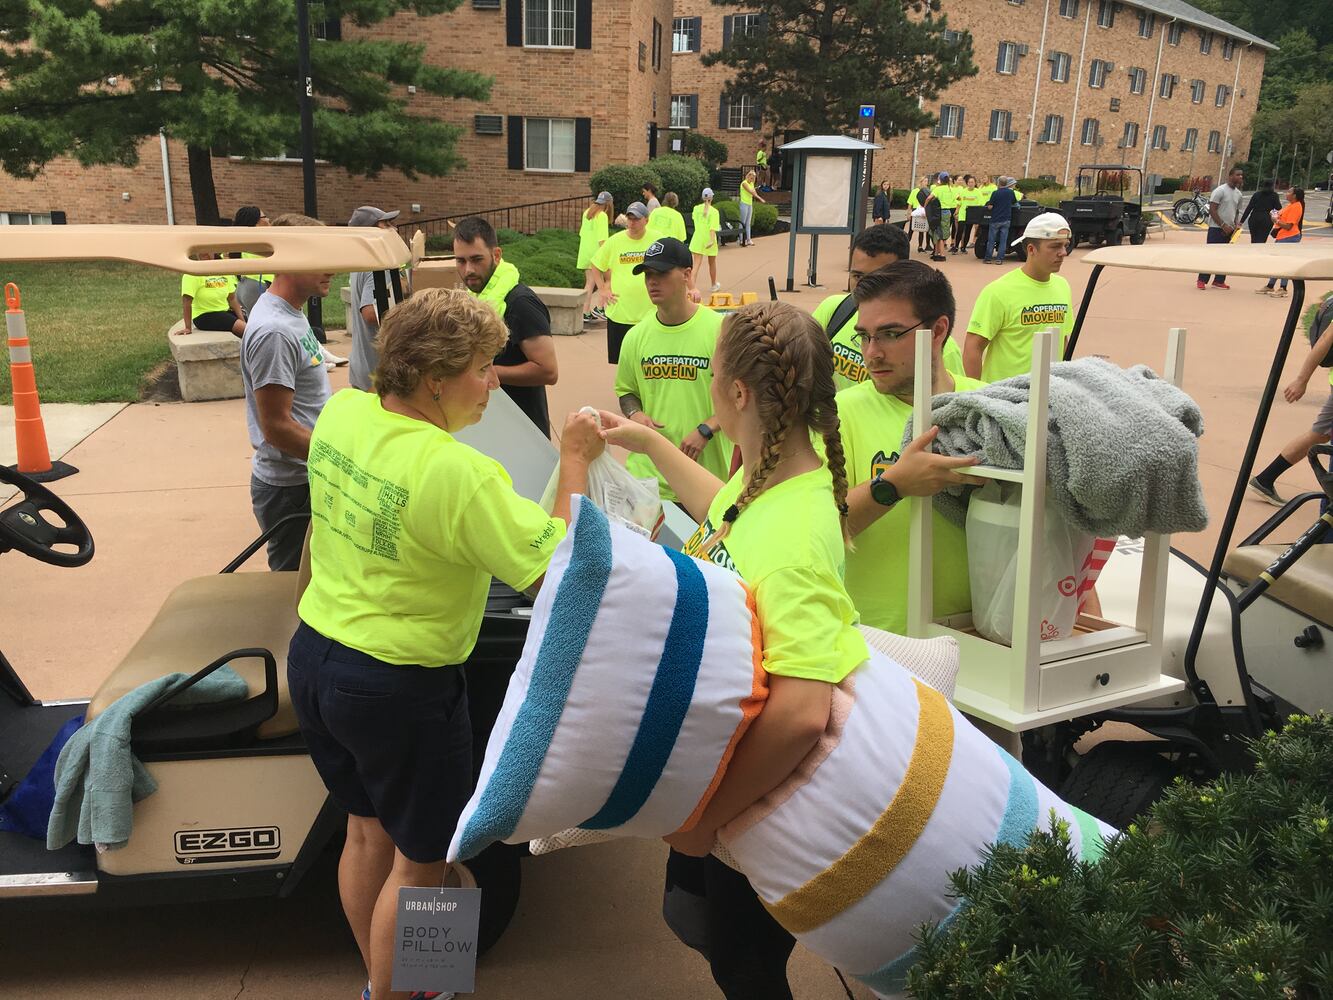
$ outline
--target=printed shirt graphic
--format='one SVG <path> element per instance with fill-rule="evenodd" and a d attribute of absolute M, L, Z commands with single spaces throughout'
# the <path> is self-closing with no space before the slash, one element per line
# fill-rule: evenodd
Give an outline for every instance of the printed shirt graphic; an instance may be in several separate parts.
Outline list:
<path fill-rule="evenodd" d="M 702 202 L 694 207 L 692 214 L 694 225 L 694 233 L 688 246 L 692 252 L 711 256 L 716 255 L 718 248 L 716 232 L 722 228 L 719 210 L 714 206 L 707 206 Z"/>
<path fill-rule="evenodd" d="M 516 493 L 503 467 L 431 424 L 385 410 L 376 394 L 349 389 L 337 393 L 325 408 L 312 434 L 309 468 L 313 525 L 311 544 L 312 577 L 298 607 L 301 619 L 325 636 L 390 663 L 432 666 L 463 663 L 475 645 L 492 576 L 521 591 L 545 573 L 554 549 L 565 535 L 566 525 Z"/>
<path fill-rule="evenodd" d="M 966 330 L 990 341 L 984 355 L 982 380 L 988 383 L 1030 372 L 1033 333 L 1053 327 L 1061 330 L 1054 360 L 1062 359 L 1065 340 L 1072 330 L 1074 317 L 1070 286 L 1066 279 L 1056 273 L 1045 283 L 1034 281 L 1019 267 L 985 286 L 977 299 Z"/>
<path fill-rule="evenodd" d="M 869 373 L 865 366 L 863 357 L 855 339 L 855 329 L 859 314 L 854 312 L 831 338 L 830 342 L 834 358 L 835 391 L 841 391 L 868 379 Z M 826 330 L 840 304 L 848 296 L 844 293 L 827 297 L 812 314 L 815 320 Z M 963 374 L 961 349 L 951 335 L 942 348 L 943 365 L 946 369 L 958 375 Z"/>
<path fill-rule="evenodd" d="M 910 502 L 897 503 L 855 538 L 855 550 L 847 553 L 846 585 L 863 623 L 899 634 L 905 634 L 909 579 L 908 552 Z M 849 483 L 855 488 L 896 462 L 904 431 L 911 417 L 912 406 L 895 396 L 881 394 L 870 381 L 839 393 L 837 399 Z M 966 539 L 963 529 L 935 513 L 933 522 L 934 612 L 936 618 L 969 610 L 971 606 Z M 954 374 L 955 391 L 972 391 L 985 383 Z"/>
<path fill-rule="evenodd" d="M 701 305 L 690 320 L 676 327 L 663 325 L 655 312 L 637 324 L 627 335 L 622 347 L 614 385 L 617 396 L 632 394 L 638 397 L 645 412 L 662 426 L 662 433 L 677 446 L 713 413 L 710 390 L 713 374 L 711 361 L 723 319 L 722 315 Z M 699 464 L 723 481 L 728 477 L 733 447 L 725 435 L 718 431 L 699 456 Z M 674 500 L 676 495 L 646 455 L 630 454 L 625 464 L 638 478 L 657 478 L 663 498 Z"/>
<path fill-rule="evenodd" d="M 630 238 L 628 231 L 622 231 L 611 236 L 593 256 L 592 266 L 610 273 L 611 290 L 618 298 L 615 303 L 607 306 L 606 314 L 609 319 L 625 325 L 634 325 L 654 310 L 642 275 L 633 275 L 633 268 L 643 261 L 644 252 L 655 240 L 645 231 L 644 237 L 637 241 Z"/>
<path fill-rule="evenodd" d="M 715 563 L 740 575 L 754 593 L 763 632 L 765 670 L 771 674 L 838 683 L 869 657 L 865 640 L 856 627 L 857 615 L 842 581 L 845 549 L 826 465 L 765 489 L 734 522 L 727 537 L 704 556 L 701 545 L 743 490 L 746 473 L 742 468 L 721 489 L 710 506 L 707 518 L 683 548 L 684 553 Z"/>
<path fill-rule="evenodd" d="M 181 296 L 191 296 L 191 318 L 210 312 L 228 312 L 231 308 L 227 298 L 237 288 L 237 277 L 233 275 L 201 276 L 184 274 L 181 278 Z"/>

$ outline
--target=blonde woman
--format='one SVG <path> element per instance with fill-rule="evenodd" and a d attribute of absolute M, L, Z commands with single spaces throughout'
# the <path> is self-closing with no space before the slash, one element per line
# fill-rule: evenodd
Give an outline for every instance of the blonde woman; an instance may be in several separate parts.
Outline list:
<path fill-rule="evenodd" d="M 614 205 L 612 195 L 606 191 L 601 191 L 581 216 L 577 267 L 585 272 L 583 320 L 587 322 L 606 318 L 599 307 L 592 306 L 592 299 L 598 287 L 598 271 L 592 264 L 592 257 L 609 237 L 609 221 L 614 215 Z"/>
<path fill-rule="evenodd" d="M 742 230 L 740 246 L 753 246 L 753 241 L 751 233 L 754 208 L 753 203 L 755 199 L 762 203 L 767 203 L 758 192 L 756 186 L 756 171 L 752 169 L 747 174 L 741 186 L 739 211 Z"/>
<path fill-rule="evenodd" d="M 719 211 L 713 205 L 714 191 L 707 187 L 702 190 L 702 201 L 694 207 L 692 214 L 694 225 L 694 232 L 689 244 L 689 248 L 693 255 L 694 264 L 693 271 L 696 282 L 702 271 L 703 260 L 707 258 L 713 293 L 720 290 L 721 286 L 717 278 L 717 256 L 720 239 L 721 220 Z"/>

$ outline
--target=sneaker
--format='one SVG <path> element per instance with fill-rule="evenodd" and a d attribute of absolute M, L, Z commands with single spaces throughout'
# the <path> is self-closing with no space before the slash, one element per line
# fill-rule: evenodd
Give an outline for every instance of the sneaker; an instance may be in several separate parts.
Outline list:
<path fill-rule="evenodd" d="M 1200 290 L 1206 290 L 1208 284 L 1204 281 L 1200 280 L 1196 282 L 1196 287 Z"/>
<path fill-rule="evenodd" d="M 932 255 L 930 259 L 933 261 L 939 262 L 946 261 L 947 257 L 943 255 Z"/>
<path fill-rule="evenodd" d="M 602 307 L 596 307 L 592 310 L 591 317 L 596 321 L 602 321 L 606 319 L 606 315 Z"/>
<path fill-rule="evenodd" d="M 326 362 L 325 365 L 326 372 L 332 372 L 336 370 L 337 366 L 334 362 Z"/>
<path fill-rule="evenodd" d="M 1214 288 L 1226 290 L 1230 290 L 1229 284 L 1222 282 L 1214 281 L 1212 284 Z"/>
<path fill-rule="evenodd" d="M 1271 505 L 1281 507 L 1285 505 L 1287 501 L 1279 495 L 1273 487 L 1266 484 L 1256 476 L 1250 479 L 1248 487 Z"/>
<path fill-rule="evenodd" d="M 711 292 L 717 292 L 721 290 L 721 285 L 719 281 L 711 286 Z"/>
<path fill-rule="evenodd" d="M 338 356 L 325 346 L 321 349 L 321 353 L 325 361 L 336 367 L 348 364 L 348 358 Z"/>
<path fill-rule="evenodd" d="M 590 312 L 586 312 L 582 314 L 582 318 L 585 323 L 593 321 L 595 318 L 594 314 Z"/>
<path fill-rule="evenodd" d="M 1277 289 L 1268 289 L 1268 293 L 1271 297 L 1278 298 L 1285 298 L 1289 295 L 1287 289 L 1275 288 Z"/>
<path fill-rule="evenodd" d="M 1270 294 L 1274 289 L 1271 287 L 1263 286 L 1259 288 L 1254 290 L 1256 294 Z"/>

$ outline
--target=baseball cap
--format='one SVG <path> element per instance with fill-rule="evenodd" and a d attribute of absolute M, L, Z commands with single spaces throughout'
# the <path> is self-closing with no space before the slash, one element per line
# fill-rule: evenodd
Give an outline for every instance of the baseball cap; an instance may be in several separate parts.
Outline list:
<path fill-rule="evenodd" d="M 709 199 L 714 197 L 714 191 L 709 187 L 704 187 L 701 193 L 701 197 L 705 199 Z"/>
<path fill-rule="evenodd" d="M 941 179 L 950 179 L 950 175 L 948 171 L 940 171 L 937 176 Z"/>
<path fill-rule="evenodd" d="M 665 272 L 673 269 L 691 267 L 693 263 L 692 255 L 684 243 L 674 237 L 665 237 L 656 241 L 645 250 L 642 262 L 635 266 L 632 273 L 636 275 L 642 274 L 644 270 L 653 270 L 659 272 Z"/>
<path fill-rule="evenodd" d="M 1024 240 L 1039 239 L 1068 239 L 1071 234 L 1070 224 L 1061 214 L 1053 212 L 1047 212 L 1034 217 L 1027 225 L 1022 235 L 1012 241 L 1010 245 L 1017 245 Z"/>
<path fill-rule="evenodd" d="M 624 211 L 627 216 L 635 216 L 642 219 L 646 219 L 650 214 L 646 205 L 640 201 L 635 201 L 628 206 Z"/>
<path fill-rule="evenodd" d="M 361 206 L 354 210 L 347 224 L 352 227 L 371 227 L 382 221 L 392 220 L 400 214 L 399 210 L 388 212 L 372 206 Z"/>
<path fill-rule="evenodd" d="M 612 201 L 612 196 L 610 192 L 606 191 L 602 191 L 595 197 L 595 204 L 604 205 Z"/>

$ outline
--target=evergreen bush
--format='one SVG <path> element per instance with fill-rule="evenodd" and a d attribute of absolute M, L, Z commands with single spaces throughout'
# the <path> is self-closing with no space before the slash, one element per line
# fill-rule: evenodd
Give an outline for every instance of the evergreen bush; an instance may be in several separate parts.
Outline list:
<path fill-rule="evenodd" d="M 660 177 L 659 198 L 669 191 L 674 191 L 680 199 L 679 211 L 686 214 L 699 202 L 702 189 L 709 185 L 709 170 L 701 161 L 688 156 L 667 155 L 655 158 L 645 165 Z"/>
<path fill-rule="evenodd" d="M 661 178 L 655 170 L 645 165 L 612 164 L 594 173 L 590 179 L 590 187 L 594 195 L 604 190 L 610 192 L 614 200 L 617 214 L 622 213 L 631 203 L 642 200 L 642 189 L 645 183 L 653 183 L 660 192 L 664 191 Z"/>
<path fill-rule="evenodd" d="M 755 203 L 751 227 L 753 235 L 767 235 L 772 233 L 775 229 L 778 217 L 778 209 L 775 205 Z"/>

